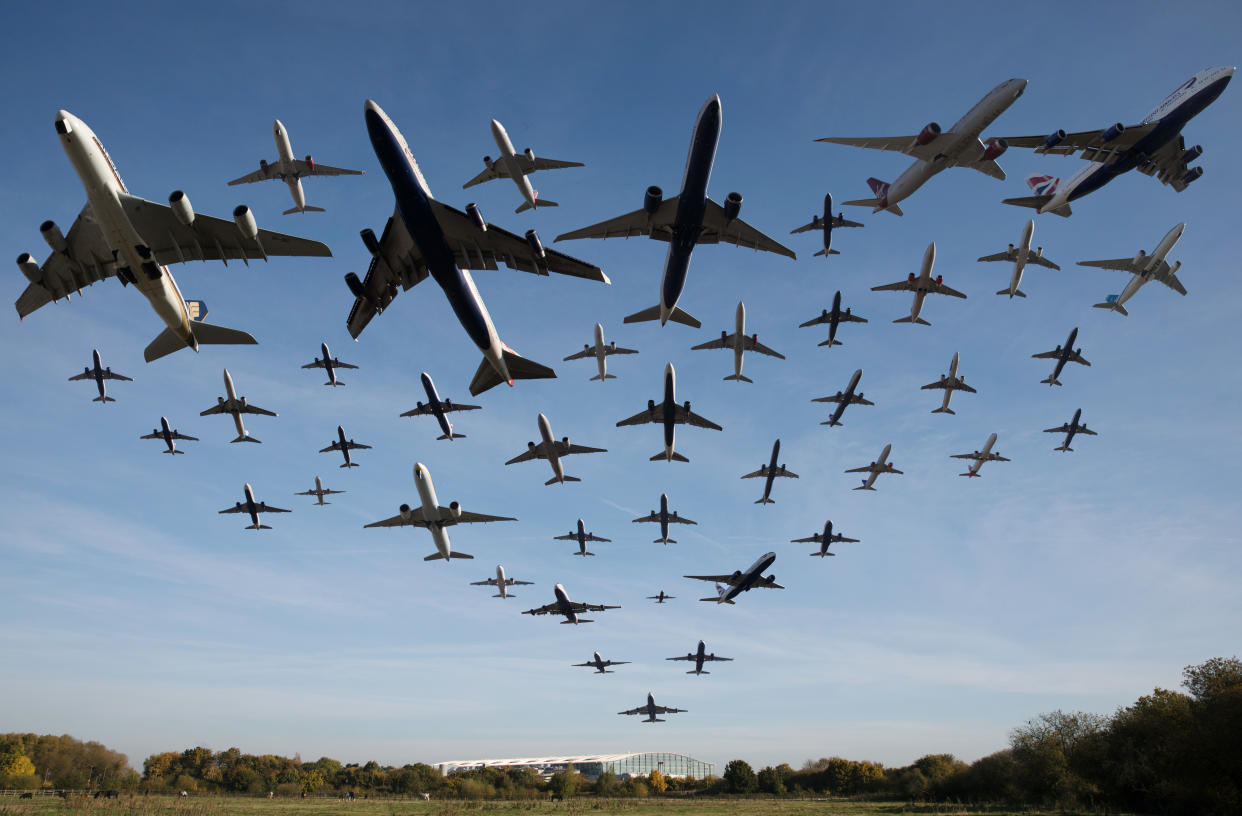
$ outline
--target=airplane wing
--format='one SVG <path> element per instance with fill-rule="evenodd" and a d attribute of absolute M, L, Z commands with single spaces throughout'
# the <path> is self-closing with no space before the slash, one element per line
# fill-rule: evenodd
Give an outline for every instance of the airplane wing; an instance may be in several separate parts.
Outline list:
<path fill-rule="evenodd" d="M 970 453 L 954 455 L 951 455 L 950 458 L 956 458 L 976 460 L 977 461 L 982 460 L 986 461 L 988 457 L 984 457 L 978 454 L 978 452 L 974 452 Z"/>
<path fill-rule="evenodd" d="M 300 177 L 313 176 L 363 175 L 365 171 L 346 169 L 326 165 L 316 162 L 312 164 L 296 158 L 293 162 L 296 174 Z"/>
<path fill-rule="evenodd" d="M 106 370 L 101 375 L 103 379 L 108 379 L 122 381 L 133 381 L 133 378 Z"/>
<path fill-rule="evenodd" d="M 1069 361 L 1076 362 L 1088 366 L 1092 365 L 1088 361 L 1077 352 L 1072 352 L 1068 358 Z"/>
<path fill-rule="evenodd" d="M 457 411 L 479 410 L 481 406 L 444 402 L 441 405 L 441 410 L 445 413 L 449 413 Z M 429 405 L 424 405 L 399 414 L 402 417 L 425 416 L 433 416 L 434 412 Z"/>
<path fill-rule="evenodd" d="M 1041 255 L 1028 253 L 1028 263 L 1059 271 L 1060 266 L 1048 260 Z"/>
<path fill-rule="evenodd" d="M 794 229 L 790 231 L 790 234 L 796 234 L 809 231 L 823 231 L 825 227 L 825 223 L 821 220 L 816 219 L 800 227 Z"/>
<path fill-rule="evenodd" d="M 470 582 L 470 585 L 498 585 L 498 581 L 495 577 L 480 581 Z"/>
<path fill-rule="evenodd" d="M 266 162 L 266 169 L 262 168 L 246 175 L 228 182 L 228 186 L 251 183 L 272 179 L 277 177 L 279 164 L 279 159 Z"/>
<path fill-rule="evenodd" d="M 659 515 L 653 511 L 648 515 L 631 520 L 636 523 L 644 522 L 658 522 L 660 519 Z"/>
<path fill-rule="evenodd" d="M 384 310 L 398 294 L 398 287 L 408 290 L 426 278 L 428 274 L 425 260 L 409 234 L 398 212 L 394 212 L 387 222 L 378 243 L 378 252 L 372 256 L 367 272 L 362 282 L 362 296 L 357 296 L 347 319 L 347 329 L 355 340 L 374 316 Z"/>
<path fill-rule="evenodd" d="M 620 421 L 616 423 L 616 427 L 630 426 L 651 423 L 662 423 L 664 420 L 663 403 L 656 403 L 652 408 L 646 409 L 631 417 Z"/>
<path fill-rule="evenodd" d="M 646 706 L 641 707 L 627 710 L 617 713 L 620 715 L 628 715 L 647 714 L 648 710 Z"/>
<path fill-rule="evenodd" d="M 656 705 L 650 710 L 657 714 L 683 713 L 687 710 Z M 640 713 L 646 713 L 649 709 L 644 707 Z"/>
<path fill-rule="evenodd" d="M 707 575 L 703 576 L 697 575 L 686 575 L 682 577 L 707 581 L 717 583 L 726 583 L 732 585 L 736 582 L 734 575 L 730 574 L 728 575 Z"/>
<path fill-rule="evenodd" d="M 23 318 L 48 303 L 68 296 L 95 282 L 115 275 L 116 265 L 96 221 L 92 208 L 87 204 L 80 212 L 65 237 L 65 252 L 52 252 L 39 268 L 39 279 L 29 284 L 15 302 L 19 317 Z"/>
<path fill-rule="evenodd" d="M 1132 274 L 1140 274 L 1142 270 L 1136 267 L 1134 263 L 1134 258 L 1126 258 L 1085 261 L 1078 261 L 1077 265 L 1115 270 L 1128 272 Z"/>
<path fill-rule="evenodd" d="M 586 238 L 601 238 L 647 236 L 657 240 L 670 241 L 672 237 L 671 227 L 674 222 L 680 195 L 663 199 L 655 213 L 649 213 L 643 208 L 600 223 L 556 236 L 556 241 Z"/>
<path fill-rule="evenodd" d="M 611 540 L 603 537 L 596 536 L 592 533 L 588 533 L 583 540 L 590 542 L 611 543 Z"/>
<path fill-rule="evenodd" d="M 240 504 L 236 504 L 235 506 L 218 511 L 219 514 L 246 513 L 250 512 L 246 508 L 246 507 Z"/>
<path fill-rule="evenodd" d="M 684 656 L 672 657 L 666 658 L 666 660 L 673 661 L 696 661 L 696 656 L 692 654 L 688 654 Z"/>
<path fill-rule="evenodd" d="M 853 543 L 860 543 L 860 540 L 834 534 L 832 537 L 832 542 Z"/>
<path fill-rule="evenodd" d="M 793 543 L 820 543 L 822 539 L 821 534 L 816 533 L 808 537 L 790 540 Z"/>
<path fill-rule="evenodd" d="M 199 439 L 192 436 L 181 434 L 177 431 L 175 431 L 170 435 L 174 440 L 195 441 L 199 441 Z M 345 492 L 343 491 L 324 491 L 327 492 Z"/>
<path fill-rule="evenodd" d="M 237 410 L 242 413 L 256 414 L 276 417 L 278 414 L 251 404 L 247 402 L 243 405 L 237 406 Z"/>
<path fill-rule="evenodd" d="M 1061 351 L 1055 349 L 1044 353 L 1031 354 L 1032 358 L 1049 359 L 1055 359 L 1060 357 Z"/>
<path fill-rule="evenodd" d="M 537 608 L 524 611 L 520 614 L 540 615 L 557 613 L 561 613 L 560 605 L 554 602 Z"/>
<path fill-rule="evenodd" d="M 541 458 L 548 458 L 548 452 L 546 444 L 541 441 L 505 463 L 506 465 L 528 461 Z"/>
<path fill-rule="evenodd" d="M 463 190 L 464 189 L 496 179 L 509 177 L 506 166 L 503 162 L 496 162 L 482 171 L 469 181 L 462 185 Z"/>
<path fill-rule="evenodd" d="M 811 399 L 814 402 L 824 402 L 839 403 L 844 402 L 846 398 L 844 394 L 835 394 L 827 397 Z M 874 406 L 873 402 L 864 398 L 858 394 L 852 394 L 849 399 L 848 404 L 857 404 L 861 405 Z"/>
<path fill-rule="evenodd" d="M 940 283 L 929 289 L 929 293 L 945 295 L 966 299 L 967 295 L 944 284 Z"/>
<path fill-rule="evenodd" d="M 735 334 L 730 334 L 692 347 L 691 350 L 703 350 L 732 348 Z"/>
<path fill-rule="evenodd" d="M 364 528 L 381 527 L 416 526 L 421 527 L 425 527 L 429 526 L 425 518 L 421 507 L 414 507 L 409 510 L 408 516 L 401 514 L 380 521 L 374 522 L 364 525 Z"/>
<path fill-rule="evenodd" d="M 871 291 L 913 291 L 917 288 L 916 281 L 907 279 L 895 283 L 871 287 Z"/>
<path fill-rule="evenodd" d="M 261 514 L 264 513 L 286 513 L 292 511 L 285 509 L 269 506 L 260 501 L 256 507 L 256 512 Z"/>
<path fill-rule="evenodd" d="M 324 453 L 322 452 L 338 451 L 342 449 L 341 445 L 337 442 L 335 442 L 330 445 L 320 450 L 319 452 Z"/>
<path fill-rule="evenodd" d="M 355 365 L 342 362 L 338 360 L 334 360 L 333 363 L 334 367 L 338 368 L 347 369 L 356 369 L 359 367 Z"/>
<path fill-rule="evenodd" d="M 768 472 L 767 466 L 765 465 L 758 470 L 740 477 L 743 479 L 761 477 L 766 477 Z"/>
<path fill-rule="evenodd" d="M 920 160 L 929 161 L 936 157 L 951 134 L 941 133 L 923 145 L 919 145 L 916 136 L 878 137 L 829 137 L 814 140 L 818 142 L 827 142 L 863 148 L 898 152 Z"/>
<path fill-rule="evenodd" d="M 609 356 L 615 354 L 635 354 L 640 353 L 636 350 L 614 346 L 605 347 L 605 356 Z"/>
<path fill-rule="evenodd" d="M 532 160 L 524 154 L 520 154 L 518 158 L 523 174 L 529 174 L 541 170 L 567 168 L 584 166 L 584 163 L 570 161 L 551 159 L 537 156 Z"/>
<path fill-rule="evenodd" d="M 153 439 L 163 439 L 163 434 L 159 432 L 155 432 L 148 434 L 142 435 L 138 438 L 142 440 Z"/>
<path fill-rule="evenodd" d="M 677 523 L 691 525 L 697 525 L 697 522 L 681 516 L 679 515 L 670 515 L 668 519 L 668 523 Z"/>
<path fill-rule="evenodd" d="M 583 350 L 569 356 L 564 357 L 562 361 L 569 361 L 594 357 L 596 356 L 595 351 L 589 347 L 583 349 Z"/>
<path fill-rule="evenodd" d="M 765 578 L 761 578 L 752 585 L 752 588 L 766 588 L 785 589 L 785 587 L 776 583 L 772 576 L 769 576 Z"/>
<path fill-rule="evenodd" d="M 1052 428 L 1043 430 L 1048 433 L 1068 433 L 1070 429 L 1069 424 L 1067 423 L 1059 427 Z"/>
<path fill-rule="evenodd" d="M 481 523 L 505 521 L 516 521 L 516 518 L 499 516 L 484 514 L 463 510 L 460 511 L 460 515 L 455 518 L 452 517 L 452 512 L 450 508 L 441 507 L 441 516 L 447 516 L 444 522 L 446 524 L 454 524 Z"/>
<path fill-rule="evenodd" d="M 771 252 L 796 260 L 796 253 L 762 233 L 739 218 L 727 219 L 724 208 L 708 197 L 705 202 L 706 207 L 703 219 L 703 229 L 696 242 L 700 244 L 708 244 L 722 242 L 744 247 Z"/>
<path fill-rule="evenodd" d="M 704 655 L 704 661 L 711 662 L 731 662 L 734 660 L 731 658 L 716 656 L 712 654 Z"/>
<path fill-rule="evenodd" d="M 1007 261 L 1011 262 L 1016 260 L 1017 254 L 1017 249 L 1013 249 L 977 258 L 977 262 L 992 262 Z M 1035 257 L 1031 254 L 1030 258 Z"/>
<path fill-rule="evenodd" d="M 229 413 L 229 411 L 226 407 L 227 403 L 223 402 L 218 402 L 217 404 L 201 412 L 200 411 L 200 416 L 205 416 Z"/>
<path fill-rule="evenodd" d="M 1170 185 L 1178 192 L 1183 192 L 1189 183 L 1186 179 L 1189 169 L 1184 158 L 1186 151 L 1184 139 L 1180 134 L 1177 139 L 1169 141 L 1146 161 L 1139 163 L 1136 169 L 1147 175 L 1156 177 L 1162 184 Z"/>
<path fill-rule="evenodd" d="M 862 473 L 883 472 L 875 463 L 870 465 L 843 471 L 846 473 Z"/>
<path fill-rule="evenodd" d="M 575 612 L 595 612 L 621 608 L 619 605 L 592 604 L 590 603 L 570 602 Z"/>
<path fill-rule="evenodd" d="M 1002 456 L 997 453 L 992 453 L 987 457 L 987 461 L 1011 461 L 1010 459 Z"/>
<path fill-rule="evenodd" d="M 529 585 L 533 585 L 533 582 L 529 581 L 514 579 L 511 578 L 506 580 L 506 586 Z"/>
<path fill-rule="evenodd" d="M 606 452 L 608 449 L 604 449 L 574 444 L 565 445 L 563 441 L 557 441 L 556 446 L 558 454 L 562 456 L 573 454 L 578 454 L 598 452 Z"/>
<path fill-rule="evenodd" d="M 72 381 L 89 380 L 94 379 L 94 372 L 88 370 L 68 378 L 67 381 Z"/>
<path fill-rule="evenodd" d="M 722 427 L 699 415 L 686 409 L 683 405 L 674 405 L 675 423 L 688 424 L 695 427 L 712 429 L 720 431 Z"/>
<path fill-rule="evenodd" d="M 1050 148 L 1045 146 L 1049 135 L 1013 137 L 1003 137 L 1010 147 L 1033 148 L 1035 152 L 1057 155 L 1070 155 L 1081 150 L 1080 157 L 1089 161 L 1111 164 L 1116 161 L 1120 154 L 1128 150 L 1158 126 L 1158 121 L 1139 125 L 1128 126 L 1114 139 L 1106 143 L 1103 138 L 1107 129 L 1070 133 L 1056 145 Z M 992 137 L 984 137 L 983 142 L 991 141 Z"/>
<path fill-rule="evenodd" d="M 781 359 L 786 359 L 783 355 L 760 343 L 752 336 L 743 339 L 743 348 L 747 351 L 751 351 Z"/>
<path fill-rule="evenodd" d="M 1097 432 L 1090 430 L 1083 426 L 1078 429 L 1077 433 L 1081 434 L 1090 435 L 1098 435 Z"/>
<path fill-rule="evenodd" d="M 317 358 L 311 363 L 305 364 L 300 367 L 304 369 L 319 368 L 325 368 L 325 362 L 322 360 Z"/>

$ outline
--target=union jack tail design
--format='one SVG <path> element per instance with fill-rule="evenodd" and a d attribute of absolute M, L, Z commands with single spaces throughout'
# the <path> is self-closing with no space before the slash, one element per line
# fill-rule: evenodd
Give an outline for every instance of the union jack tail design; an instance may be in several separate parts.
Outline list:
<path fill-rule="evenodd" d="M 1029 188 L 1037 195 L 1046 195 L 1050 196 L 1054 194 L 1062 179 L 1047 175 L 1032 175 L 1027 177 L 1026 182 Z"/>

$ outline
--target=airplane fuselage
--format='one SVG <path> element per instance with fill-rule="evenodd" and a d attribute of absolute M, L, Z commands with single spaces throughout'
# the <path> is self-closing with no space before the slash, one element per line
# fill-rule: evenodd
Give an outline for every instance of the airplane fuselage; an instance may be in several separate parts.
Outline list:
<path fill-rule="evenodd" d="M 315 479 L 315 487 L 313 492 L 316 497 L 316 504 L 321 505 L 327 504 L 326 503 L 323 498 L 326 492 L 322 486 L 320 477 L 316 476 Z"/>
<path fill-rule="evenodd" d="M 602 326 L 599 322 L 594 326 L 594 337 L 595 343 L 593 351 L 596 358 L 599 378 L 602 382 L 606 382 L 607 377 L 606 348 Z"/>
<path fill-rule="evenodd" d="M 726 603 L 733 600 L 742 592 L 749 590 L 756 582 L 762 578 L 762 574 L 775 560 L 776 556 L 774 552 L 764 554 L 743 573 L 736 584 L 729 585 L 721 593 L 717 603 Z"/>
<path fill-rule="evenodd" d="M 419 497 L 424 519 L 428 521 L 427 528 L 431 534 L 435 548 L 448 564 L 451 557 L 451 547 L 446 526 L 440 522 L 440 513 L 438 500 L 431 475 L 427 468 L 421 463 L 416 463 L 413 470 L 413 475 Z"/>
<path fill-rule="evenodd" d="M 549 422 L 544 414 L 540 413 L 538 417 L 538 425 L 542 442 L 547 453 L 547 459 L 557 481 L 563 484 L 565 479 L 563 464 L 556 448 L 556 441 L 552 434 Z"/>
<path fill-rule="evenodd" d="M 853 400 L 855 390 L 860 381 L 862 374 L 862 369 L 858 369 L 852 376 L 844 392 L 841 393 L 842 398 L 834 410 L 827 424 L 831 427 L 836 425 L 840 425 L 840 419 L 847 408 Z"/>
<path fill-rule="evenodd" d="M 168 452 L 173 453 L 176 449 L 175 440 L 173 437 L 173 432 L 166 418 L 161 416 L 161 428 L 159 433 L 166 445 Z"/>
<path fill-rule="evenodd" d="M 93 349 L 92 355 L 93 361 L 92 367 L 84 370 L 87 373 L 91 374 L 96 385 L 100 401 L 106 404 L 106 399 L 105 370 L 102 364 L 101 357 L 97 349 Z"/>
<path fill-rule="evenodd" d="M 589 622 L 584 619 L 580 619 L 572 607 L 572 603 L 568 596 L 566 591 L 562 585 L 558 583 L 554 587 L 554 594 L 558 605 L 560 609 L 560 614 L 564 615 L 566 619 L 565 623 L 577 624 L 581 622 Z"/>
<path fill-rule="evenodd" d="M 842 314 L 840 310 L 841 294 L 840 290 L 837 290 L 834 295 L 832 309 L 830 313 L 829 332 L 827 345 L 829 350 L 834 343 Z"/>
<path fill-rule="evenodd" d="M 452 425 L 448 418 L 433 381 L 426 372 L 421 372 L 420 379 L 428 399 L 428 406 L 444 434 L 451 442 L 453 438 Z"/>
<path fill-rule="evenodd" d="M 305 206 L 305 195 L 295 165 L 295 160 L 287 130 L 279 120 L 275 120 L 273 126 L 273 133 L 278 155 L 278 175 L 286 184 L 297 208 L 304 210 Z"/>
<path fill-rule="evenodd" d="M 1024 228 L 1020 242 L 1016 249 L 1016 256 L 1014 260 L 1014 268 L 1008 290 L 1009 297 L 1012 299 L 1017 292 L 1030 254 L 1030 248 L 1033 235 L 1034 220 L 1029 220 Z"/>
<path fill-rule="evenodd" d="M 760 503 L 770 503 L 769 497 L 778 469 L 778 459 L 780 448 L 780 441 L 778 438 L 774 443 L 769 464 L 766 469 L 766 473 L 763 493 Z"/>
<path fill-rule="evenodd" d="M 526 202 L 533 208 L 537 207 L 538 193 L 533 188 L 526 174 L 522 170 L 516 158 L 517 155 L 505 128 L 494 118 L 491 122 L 491 132 L 499 150 L 499 156 L 495 162 L 504 166 L 507 174 L 513 181 L 518 188 Z"/>
<path fill-rule="evenodd" d="M 945 381 L 946 385 L 942 399 L 941 412 L 948 412 L 950 402 L 954 390 L 952 386 L 957 383 L 957 374 L 959 363 L 959 353 L 955 352 L 951 362 L 949 373 Z M 1018 285 L 1016 279 L 1012 284 L 1013 289 Z"/>
<path fill-rule="evenodd" d="M 933 284 L 931 274 L 935 260 L 936 252 L 935 244 L 933 241 L 928 247 L 923 258 L 920 274 L 917 280 L 918 289 L 915 289 L 910 315 L 911 322 L 917 321 L 920 316 L 926 295 Z"/>
<path fill-rule="evenodd" d="M 734 374 L 740 381 L 745 350 L 745 325 L 746 315 L 744 303 L 739 301 L 735 315 L 735 329 L 733 342 Z"/>
<path fill-rule="evenodd" d="M 820 552 L 812 554 L 821 557 L 829 557 L 836 555 L 828 551 L 833 539 L 833 525 L 831 520 L 827 520 L 825 524 L 823 531 L 820 537 Z"/>
<path fill-rule="evenodd" d="M 1164 236 L 1151 255 L 1147 256 L 1141 272 L 1132 276 L 1116 299 L 1114 305 L 1120 306 L 1130 299 L 1143 285 L 1155 277 L 1167 255 L 1180 239 L 1184 231 L 1186 224 L 1182 222 L 1175 226 Z"/>
<path fill-rule="evenodd" d="M 229 412 L 234 422 L 239 438 L 243 438 L 249 436 L 242 419 L 242 413 L 237 406 L 239 401 L 236 395 L 234 384 L 227 369 L 224 369 L 224 380 L 226 392 L 226 402 L 231 407 Z"/>
<path fill-rule="evenodd" d="M 344 458 L 344 463 L 341 467 L 349 467 L 353 465 L 350 454 L 350 448 L 342 426 L 338 425 L 337 432 L 337 440 Z"/>
<path fill-rule="evenodd" d="M 968 472 L 960 475 L 971 477 L 979 477 L 979 471 L 990 455 L 992 448 L 996 441 L 997 437 L 997 433 L 991 433 L 982 449 L 976 452 L 977 456 L 969 467 Z"/>
<path fill-rule="evenodd" d="M 329 379 L 329 384 L 335 387 L 342 384 L 337 381 L 335 366 L 328 347 L 325 343 L 321 343 L 321 352 L 323 356 L 323 361 L 325 370 Z"/>
<path fill-rule="evenodd" d="M 246 483 L 244 487 L 245 503 L 242 505 L 251 518 L 254 529 L 261 529 L 259 518 L 258 505 L 254 498 L 252 489 L 250 484 Z"/>
<path fill-rule="evenodd" d="M 676 383 L 675 370 L 669 362 L 666 366 L 664 381 L 663 424 L 665 455 L 667 461 L 673 461 L 673 456 L 675 443 L 676 409 L 677 404 L 675 391 Z"/>

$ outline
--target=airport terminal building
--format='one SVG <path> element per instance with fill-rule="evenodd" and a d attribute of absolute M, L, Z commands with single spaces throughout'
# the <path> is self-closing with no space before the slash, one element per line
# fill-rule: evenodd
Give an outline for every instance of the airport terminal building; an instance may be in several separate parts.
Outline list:
<path fill-rule="evenodd" d="M 433 763 L 445 775 L 454 771 L 475 770 L 486 767 L 507 768 L 529 767 L 545 778 L 572 765 L 576 771 L 593 780 L 609 769 L 620 778 L 648 776 L 654 769 L 669 777 L 686 777 L 699 779 L 713 775 L 714 765 L 677 753 L 647 752 L 592 755 L 452 761 Z"/>

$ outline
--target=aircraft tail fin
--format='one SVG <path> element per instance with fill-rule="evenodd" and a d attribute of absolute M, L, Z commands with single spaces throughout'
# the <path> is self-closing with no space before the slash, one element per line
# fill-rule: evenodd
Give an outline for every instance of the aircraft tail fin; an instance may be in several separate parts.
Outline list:
<path fill-rule="evenodd" d="M 285 215 L 296 213 L 315 212 L 325 212 L 324 208 L 308 205 L 300 207 L 296 206 L 285 211 L 282 213 Z"/>
<path fill-rule="evenodd" d="M 660 306 L 657 305 L 625 317 L 623 323 L 647 322 L 660 319 Z M 678 307 L 674 307 L 668 319 L 675 322 L 694 328 L 701 328 L 701 322 Z"/>
<path fill-rule="evenodd" d="M 232 443 L 249 442 L 256 443 L 260 443 L 261 441 L 253 437 L 248 434 L 242 434 L 230 442 Z"/>
<path fill-rule="evenodd" d="M 612 374 L 607 374 L 601 375 L 596 375 L 591 377 L 589 381 L 597 381 L 595 380 L 603 381 L 607 379 L 613 379 L 617 377 Z"/>
<path fill-rule="evenodd" d="M 96 397 L 91 401 L 104 403 L 111 402 L 116 402 L 115 398 L 104 395 Z"/>
<path fill-rule="evenodd" d="M 916 323 L 922 325 L 931 325 L 929 322 L 921 318 L 914 318 L 910 316 L 894 320 L 893 323 Z"/>
<path fill-rule="evenodd" d="M 826 340 L 818 344 L 820 346 L 835 346 L 844 345 L 841 341 L 833 339 L 831 340 Z"/>
<path fill-rule="evenodd" d="M 1051 386 L 1060 386 L 1063 384 L 1054 377 L 1050 376 L 1049 378 L 1044 379 L 1039 382 L 1047 384 Z"/>
<path fill-rule="evenodd" d="M 503 359 L 512 380 L 525 379 L 555 378 L 556 374 L 552 369 L 525 358 L 505 346 L 502 350 Z M 480 364 L 471 382 L 470 393 L 476 396 L 503 382 L 500 375 L 486 358 Z"/>
<path fill-rule="evenodd" d="M 1121 304 L 1117 302 L 1118 295 L 1109 295 L 1103 303 L 1094 304 L 1092 308 L 1098 308 L 1111 310 L 1119 313 L 1124 316 L 1128 316 L 1128 311 Z"/>
<path fill-rule="evenodd" d="M 938 407 L 940 408 L 933 409 L 930 413 L 946 413 L 951 415 L 955 415 L 955 411 L 950 408 L 946 407 Z"/>
<path fill-rule="evenodd" d="M 466 438 L 466 435 L 454 432 L 451 436 L 447 434 L 443 434 L 437 437 L 437 441 L 451 439 Z"/>
<path fill-rule="evenodd" d="M 835 249 L 831 249 L 826 252 L 823 250 L 818 251 L 814 253 L 814 257 L 817 257 L 831 255 L 838 255 L 841 253 Z"/>
<path fill-rule="evenodd" d="M 1025 298 L 1028 296 L 1020 290 L 1015 289 L 1011 291 L 1007 288 L 996 292 L 997 295 L 1008 295 L 1011 299 L 1015 296 Z"/>
<path fill-rule="evenodd" d="M 534 207 L 529 202 L 525 202 L 517 208 L 515 209 L 515 213 L 520 213 L 533 208 L 543 207 L 554 207 L 560 205 L 556 202 L 540 198 L 536 195 Z"/>
<path fill-rule="evenodd" d="M 555 483 L 562 482 L 560 483 L 569 482 L 579 482 L 582 480 L 578 477 L 566 475 L 562 477 L 553 477 L 545 482 L 545 486 L 549 486 Z"/>
<path fill-rule="evenodd" d="M 671 452 L 671 461 L 675 461 L 688 463 L 689 459 L 683 455 L 675 451 Z M 662 451 L 650 457 L 649 461 L 656 461 L 670 459 L 666 452 Z"/>
<path fill-rule="evenodd" d="M 722 380 L 729 381 L 740 381 L 753 384 L 753 380 L 743 375 L 739 374 L 735 374 L 733 375 L 725 376 Z"/>

